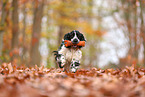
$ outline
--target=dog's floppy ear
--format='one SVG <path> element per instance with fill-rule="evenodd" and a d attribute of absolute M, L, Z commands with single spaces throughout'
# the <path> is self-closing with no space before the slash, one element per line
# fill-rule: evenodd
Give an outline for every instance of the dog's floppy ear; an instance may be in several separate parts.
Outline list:
<path fill-rule="evenodd" d="M 83 34 L 81 32 L 81 41 L 85 41 L 86 43 L 86 40 Z"/>
<path fill-rule="evenodd" d="M 82 33 L 83 37 L 83 41 L 87 42 L 87 41 L 83 34 Z"/>
<path fill-rule="evenodd" d="M 64 35 L 64 40 L 70 40 L 70 33 L 68 33 Z"/>
<path fill-rule="evenodd" d="M 83 35 L 82 41 L 86 41 L 85 42 L 87 41 L 85 37 Z"/>

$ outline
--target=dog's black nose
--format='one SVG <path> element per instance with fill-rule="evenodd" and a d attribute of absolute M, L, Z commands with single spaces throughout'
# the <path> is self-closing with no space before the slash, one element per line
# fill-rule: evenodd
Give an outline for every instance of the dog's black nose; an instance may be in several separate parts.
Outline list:
<path fill-rule="evenodd" d="M 75 38 L 73 41 L 74 44 L 77 44 L 78 42 L 77 38 L 76 40 Z"/>

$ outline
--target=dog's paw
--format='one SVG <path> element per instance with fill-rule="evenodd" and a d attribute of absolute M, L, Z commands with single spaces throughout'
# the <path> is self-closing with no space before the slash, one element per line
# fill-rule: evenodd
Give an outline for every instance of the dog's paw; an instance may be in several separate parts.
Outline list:
<path fill-rule="evenodd" d="M 57 58 L 57 62 L 60 68 L 63 68 L 66 62 L 64 55 L 60 54 L 61 55 Z"/>
<path fill-rule="evenodd" d="M 79 60 L 75 60 L 74 62 L 74 59 L 71 63 L 70 67 L 70 71 L 74 73 L 79 69 L 80 61 Z"/>

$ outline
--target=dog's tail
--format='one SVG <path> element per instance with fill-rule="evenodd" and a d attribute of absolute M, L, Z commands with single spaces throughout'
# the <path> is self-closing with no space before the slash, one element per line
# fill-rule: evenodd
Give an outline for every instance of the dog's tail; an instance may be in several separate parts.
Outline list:
<path fill-rule="evenodd" d="M 58 51 L 53 51 L 54 55 L 58 54 Z"/>
<path fill-rule="evenodd" d="M 61 57 L 61 54 L 58 53 L 58 51 L 53 51 L 55 58 L 56 62 L 57 60 L 57 58 Z"/>
<path fill-rule="evenodd" d="M 57 57 L 59 56 L 58 51 L 54 51 L 51 53 L 54 53 L 55 59 L 57 62 Z"/>

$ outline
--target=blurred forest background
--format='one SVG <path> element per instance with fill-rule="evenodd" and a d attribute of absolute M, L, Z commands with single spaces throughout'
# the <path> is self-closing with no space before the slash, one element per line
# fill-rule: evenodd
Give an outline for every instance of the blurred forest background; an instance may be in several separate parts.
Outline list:
<path fill-rule="evenodd" d="M 117 64 L 120 68 L 126 65 L 137 64 L 145 66 L 145 0 L 0 0 L 0 64 L 4 62 L 11 62 L 14 64 L 32 66 L 36 64 L 38 65 L 42 64 L 48 67 L 56 67 L 55 63 L 54 58 L 52 51 L 57 50 L 59 46 L 64 34 L 69 32 L 73 30 L 78 30 L 84 34 L 87 40 L 86 47 L 82 48 L 83 54 L 81 65 L 83 67 L 102 67 L 104 66 L 115 67 Z"/>

